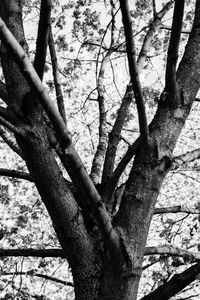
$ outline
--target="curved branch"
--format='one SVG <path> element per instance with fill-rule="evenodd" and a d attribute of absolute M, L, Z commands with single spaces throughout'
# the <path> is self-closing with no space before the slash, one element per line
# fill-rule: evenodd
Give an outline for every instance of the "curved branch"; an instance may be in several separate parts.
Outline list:
<path fill-rule="evenodd" d="M 153 40 L 156 29 L 161 26 L 162 23 L 161 22 L 162 18 L 165 16 L 172 6 L 174 1 L 175 0 L 168 1 L 165 5 L 158 13 L 154 14 L 154 18 L 149 27 L 149 29 L 146 35 L 145 36 L 144 41 L 142 47 L 138 56 L 137 62 L 138 70 L 141 70 L 145 61 L 147 57 L 147 53 L 150 47 L 152 40 Z"/>
<path fill-rule="evenodd" d="M 34 62 L 34 67 L 40 78 L 42 80 L 44 72 L 45 63 L 47 50 L 49 33 L 50 19 L 52 5 L 51 0 L 41 0 L 40 16 L 38 30 L 36 46 L 36 52 Z"/>
<path fill-rule="evenodd" d="M 167 300 L 179 292 L 192 282 L 197 279 L 197 277 L 200 272 L 200 262 L 196 264 L 187 269 L 183 272 L 179 274 L 175 274 L 170 280 L 161 286 L 151 293 L 140 299 L 141 300 L 158 300 L 162 299 L 163 300 Z"/>

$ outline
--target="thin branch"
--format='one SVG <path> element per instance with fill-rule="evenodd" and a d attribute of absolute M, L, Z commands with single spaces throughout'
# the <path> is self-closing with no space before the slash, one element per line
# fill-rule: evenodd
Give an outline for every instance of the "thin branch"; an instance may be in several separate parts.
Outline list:
<path fill-rule="evenodd" d="M 109 249 L 115 258 L 118 265 L 124 257 L 119 236 L 112 226 L 111 219 L 100 196 L 95 187 L 72 143 L 71 136 L 59 112 L 50 98 L 46 89 L 43 85 L 34 68 L 30 62 L 25 52 L 8 29 L 2 19 L 0 17 L 0 36 L 5 46 L 9 49 L 31 87 L 34 89 L 38 96 L 40 102 L 46 112 L 56 131 L 58 137 L 59 143 L 57 152 L 64 166 L 68 172 L 75 186 L 83 196 L 83 202 L 89 203 L 93 209 L 99 222 L 100 228 L 104 235 L 104 237 L 108 244 Z"/>
<path fill-rule="evenodd" d="M 14 125 L 10 122 L 5 119 L 5 118 L 0 115 L 0 124 L 4 126 L 12 132 L 17 135 L 23 137 L 21 138 L 25 138 L 26 136 L 25 132 L 21 129 Z"/>
<path fill-rule="evenodd" d="M 186 152 L 186 153 L 175 157 L 172 159 L 172 163 L 171 170 L 174 170 L 187 163 L 192 162 L 195 160 L 200 158 L 200 149 L 194 149 L 196 150 Z"/>
<path fill-rule="evenodd" d="M 168 207 L 155 208 L 154 212 L 154 216 L 156 214 L 175 213 L 177 213 L 181 212 L 179 213 L 195 214 L 200 214 L 200 210 L 198 209 L 188 207 L 180 205 L 176 206 Z"/>
<path fill-rule="evenodd" d="M 9 276 L 13 275 L 15 276 L 22 275 L 42 278 L 48 280 L 65 285 L 73 287 L 74 286 L 72 282 L 62 280 L 58 278 L 51 276 L 46 275 L 44 274 L 38 273 L 34 270 L 30 270 L 26 272 L 4 272 L 0 273 L 2 277 L 3 276 Z"/>
<path fill-rule="evenodd" d="M 105 98 L 105 93 L 104 78 L 107 64 L 108 64 L 111 55 L 113 51 L 110 49 L 107 53 L 102 62 L 101 65 L 98 78 L 97 85 L 98 97 L 97 99 L 99 107 L 99 140 L 96 152 L 93 160 L 91 172 L 90 176 L 94 184 L 98 184 L 100 176 L 101 170 L 104 160 L 105 153 L 107 145 L 106 123 L 106 119 Z"/>
<path fill-rule="evenodd" d="M 170 31 L 172 30 L 172 28 L 168 26 L 163 26 L 163 25 L 159 28 Z M 191 31 L 187 30 L 181 30 L 181 33 L 184 34 L 190 34 Z"/>
<path fill-rule="evenodd" d="M 36 47 L 36 52 L 34 62 L 34 67 L 38 74 L 38 75 L 42 81 L 44 71 L 45 63 L 47 50 L 49 33 L 50 22 L 50 18 L 52 5 L 51 0 L 41 0 L 40 16 L 38 29 Z"/>
<path fill-rule="evenodd" d="M 198 262 L 198 263 L 185 270 L 185 271 L 179 274 L 175 274 L 170 280 L 158 288 L 156 290 L 140 299 L 141 300 L 158 300 L 162 299 L 163 300 L 167 300 L 179 292 L 192 282 L 197 279 L 197 277 L 200 272 L 200 262 Z"/>
<path fill-rule="evenodd" d="M 138 112 L 139 124 L 141 138 L 145 144 L 145 146 L 149 144 L 148 140 L 149 136 L 149 133 L 147 121 L 143 96 L 142 91 L 140 84 L 139 76 L 137 67 L 135 46 L 133 37 L 132 22 L 130 13 L 129 9 L 128 0 L 120 0 L 120 6 L 122 14 L 122 19 L 124 27 L 125 34 L 126 40 L 126 47 L 129 65 L 129 73 L 130 71 L 131 82 L 133 87 L 136 104 Z"/>
<path fill-rule="evenodd" d="M 191 261 L 194 262 L 195 260 L 198 261 L 200 260 L 200 253 L 198 252 L 192 252 L 185 250 L 183 250 L 177 247 L 174 247 L 170 245 L 163 245 L 165 246 L 150 247 L 146 247 L 145 252 L 145 256 L 152 255 L 162 255 L 164 254 L 172 256 L 177 256 L 185 258 L 187 258 Z"/>
<path fill-rule="evenodd" d="M 50 25 L 49 32 L 49 48 L 51 57 L 53 74 L 54 82 L 55 86 L 56 96 L 58 107 L 58 109 L 65 123 L 66 123 L 66 118 L 64 102 L 63 95 L 61 87 L 61 83 L 59 75 L 59 70 L 57 57 L 56 53 L 54 40 L 53 38 L 52 29 Z"/>
<path fill-rule="evenodd" d="M 103 171 L 102 182 L 103 185 L 107 183 L 111 176 L 113 172 L 117 148 L 121 138 L 121 133 L 127 116 L 128 110 L 128 108 L 133 98 L 132 86 L 128 85 L 127 84 L 127 89 L 118 112 L 117 117 L 114 124 L 112 129 L 109 135 L 108 146 L 106 153 Z M 107 204 L 110 198 L 110 192 L 107 190 L 111 188 L 110 183 L 104 190 L 104 195 L 105 199 L 104 200 Z"/>
<path fill-rule="evenodd" d="M 182 26 L 184 11 L 185 0 L 178 0 L 180 1 L 175 1 L 175 4 L 173 18 L 171 35 L 169 45 L 167 59 L 166 73 L 165 80 L 165 89 L 166 93 L 170 94 L 174 99 L 176 95 L 176 69 L 178 57 L 178 53 L 181 34 Z"/>
<path fill-rule="evenodd" d="M 39 257 L 43 258 L 48 257 L 58 257 L 65 258 L 65 256 L 62 250 L 63 249 L 35 249 L 29 248 L 31 249 L 0 249 L 0 257 L 5 257 L 12 256 L 17 257 L 15 256 L 30 257 Z"/>
<path fill-rule="evenodd" d="M 102 182 L 107 182 L 105 189 L 105 194 L 107 199 L 111 199 L 112 194 L 117 183 L 120 177 L 126 166 L 132 158 L 135 153 L 136 148 L 138 148 L 134 146 L 139 144 L 138 141 L 132 146 L 129 147 L 124 157 L 112 175 L 114 165 L 115 157 L 117 148 L 120 138 L 121 131 L 124 125 L 125 120 L 128 110 L 130 104 L 133 97 L 131 94 L 130 86 L 128 85 L 120 107 L 117 118 L 113 127 L 113 129 L 109 135 L 108 147 L 105 160 L 103 174 L 103 178 Z M 172 6 L 174 1 L 171 0 L 157 13 L 153 21 L 149 24 L 149 29 L 146 35 L 140 52 L 138 58 L 137 62 L 138 70 L 141 70 L 147 56 L 147 51 L 149 50 L 154 34 L 155 30 L 160 26 L 161 20 L 169 10 Z M 111 176 L 113 178 L 110 178 L 111 182 L 107 179 Z"/>
<path fill-rule="evenodd" d="M 11 149 L 15 152 L 21 157 L 22 157 L 22 153 L 20 148 L 18 146 L 14 139 L 14 137 L 8 136 L 8 134 L 2 126 L 0 126 L 0 136 Z"/>
<path fill-rule="evenodd" d="M 167 13 L 171 8 L 173 4 L 174 0 L 172 2 L 172 0 L 168 2 L 167 2 L 163 8 L 156 14 L 155 13 L 154 18 L 150 25 L 148 30 L 145 36 L 142 47 L 138 56 L 137 62 L 138 70 L 141 70 L 147 57 L 147 54 L 151 45 L 153 39 L 155 34 L 156 29 L 161 26 L 162 23 L 161 22 L 162 19 Z"/>
<path fill-rule="evenodd" d="M 33 182 L 33 181 L 30 174 L 25 172 L 14 170 L 7 169 L 3 168 L 0 168 L 0 176 L 5 176 L 15 178 L 29 180 L 27 181 Z"/>

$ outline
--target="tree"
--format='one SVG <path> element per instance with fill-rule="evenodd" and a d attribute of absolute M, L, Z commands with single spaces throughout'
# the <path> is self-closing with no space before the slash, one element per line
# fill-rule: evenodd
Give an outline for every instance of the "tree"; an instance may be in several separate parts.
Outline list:
<path fill-rule="evenodd" d="M 169 171 L 199 158 L 199 148 L 175 157 L 173 152 L 179 136 L 185 124 L 197 95 L 200 83 L 200 38 L 199 33 L 200 1 L 190 4 L 195 8 L 194 19 L 188 18 L 192 25 L 191 31 L 187 35 L 184 53 L 180 58 L 179 46 L 181 39 L 183 21 L 187 20 L 184 13 L 185 1 L 167 1 L 157 12 L 157 4 L 153 1 L 136 1 L 131 11 L 127 0 L 105 2 L 109 7 L 111 20 L 103 30 L 99 27 L 97 14 L 89 9 L 91 2 L 85 1 L 71 2 L 62 9 L 74 9 L 73 35 L 78 39 L 80 29 L 85 41 L 81 44 L 90 51 L 96 47 L 100 49 L 97 56 L 97 73 L 96 99 L 99 111 L 98 141 L 89 175 L 74 145 L 72 136 L 68 128 L 68 117 L 65 110 L 65 104 L 59 79 L 59 70 L 54 39 L 53 28 L 55 21 L 51 16 L 52 2 L 48 0 L 41 1 L 36 47 L 32 65 L 29 49 L 23 27 L 23 15 L 30 6 L 29 1 L 12 0 L 8 1 L 2 0 L 0 4 L 0 16 L 1 62 L 4 80 L 0 83 L 0 95 L 5 104 L 0 107 L 1 136 L 7 143 L 26 163 L 29 174 L 17 171 L 1 170 L 1 175 L 16 177 L 33 181 L 49 214 L 58 240 L 62 249 L 56 254 L 66 258 L 72 271 L 76 299 L 125 299 L 136 299 L 142 271 L 142 265 L 145 253 L 154 253 L 155 248 L 145 249 L 150 224 L 158 197 L 164 180 Z M 174 5 L 173 20 L 168 43 L 168 33 L 164 36 L 167 46 L 165 81 L 165 87 L 156 100 L 156 111 L 151 122 L 148 121 L 145 105 L 145 90 L 141 85 L 139 75 L 149 57 L 151 46 L 155 47 L 156 30 L 161 30 L 163 18 Z M 108 121 L 106 107 L 105 72 L 112 56 L 123 55 L 127 55 L 130 78 L 119 108 L 114 118 L 114 124 L 108 135 L 107 129 Z M 169 299 L 197 278 L 200 270 L 200 263 L 197 262 L 162 285 L 151 294 L 147 295 L 142 299 Z M 138 115 L 139 135 L 130 145 L 117 164 L 117 151 L 121 140 L 126 141 L 122 132 L 127 120 L 131 119 L 130 106 L 135 101 Z M 52 100 L 42 82 L 44 74 L 48 46 L 50 51 L 57 105 Z M 140 50 L 136 48 L 134 27 L 139 17 L 144 16 L 143 9 L 148 13 L 144 18 L 147 23 L 141 31 L 140 41 L 142 45 Z M 156 253 L 163 253 L 193 256 L 194 260 L 199 260 L 199 253 L 189 254 L 169 247 L 168 249 L 156 249 Z M 128 176 L 121 185 L 121 177 L 128 164 L 130 171 Z M 62 35 L 57 46 L 63 49 L 67 46 Z M 64 19 L 63 14 L 57 21 L 56 26 L 62 28 Z M 63 167 L 68 173 L 70 180 L 65 179 L 61 171 Z M 110 32 L 110 46 L 105 41 L 106 32 Z M 14 134 L 10 136 L 5 135 L 5 129 Z M 121 11 L 122 25 L 117 18 Z M 181 211 L 181 206 L 170 210 Z M 75 67 L 81 63 L 77 58 Z M 85 17 L 82 23 L 81 11 Z M 156 97 L 155 91 L 150 97 Z M 35 255 L 33 251 L 27 255 Z M 72 70 L 68 69 L 69 75 Z"/>

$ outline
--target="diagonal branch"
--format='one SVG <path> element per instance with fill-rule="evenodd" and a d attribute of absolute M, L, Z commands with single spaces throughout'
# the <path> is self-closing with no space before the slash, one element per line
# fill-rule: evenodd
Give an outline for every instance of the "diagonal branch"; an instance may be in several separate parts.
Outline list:
<path fill-rule="evenodd" d="M 195 160 L 200 158 L 200 149 L 194 149 L 196 150 L 186 152 L 186 153 L 175 157 L 172 159 L 172 163 L 171 170 L 174 170 L 187 163 L 192 162 Z"/>
<path fill-rule="evenodd" d="M 156 289 L 156 290 L 140 299 L 141 300 L 158 300 L 162 299 L 163 300 L 167 300 L 182 290 L 188 285 L 192 282 L 197 279 L 197 277 L 200 272 L 200 262 L 198 262 L 198 263 L 185 270 L 184 272 L 177 274 L 176 274 L 167 282 L 161 286 Z"/>
<path fill-rule="evenodd" d="M 130 76 L 131 78 L 131 82 L 133 87 L 136 104 L 138 112 L 139 124 L 140 132 L 142 141 L 147 145 L 149 144 L 148 140 L 149 134 L 144 101 L 141 87 L 139 77 L 136 60 L 136 54 L 134 41 L 133 37 L 132 22 L 130 13 L 129 9 L 128 0 L 120 0 L 120 7 L 122 15 L 122 19 L 124 27 L 125 34 L 126 40 L 126 47 L 128 59 Z"/>
<path fill-rule="evenodd" d="M 2 271 L 1 276 L 9 276 L 13 275 L 16 276 L 18 275 L 33 276 L 41 278 L 48 280 L 65 285 L 73 287 L 74 286 L 72 282 L 62 280 L 58 278 L 51 276 L 39 273 L 38 273 L 34 270 L 29 270 L 25 272 L 3 272 Z"/>
<path fill-rule="evenodd" d="M 38 30 L 36 46 L 36 52 L 34 62 L 34 67 L 38 74 L 38 75 L 41 79 L 41 81 L 43 77 L 47 51 L 48 41 L 50 22 L 51 9 L 52 5 L 51 0 L 41 0 L 40 16 Z"/>
<path fill-rule="evenodd" d="M 54 82 L 55 86 L 56 96 L 57 101 L 58 109 L 62 117 L 66 124 L 66 118 L 64 102 L 63 96 L 59 74 L 58 62 L 56 53 L 52 30 L 51 26 L 50 25 L 49 32 L 49 39 L 48 44 L 49 42 L 49 47 L 52 65 Z"/>
<path fill-rule="evenodd" d="M 2 126 L 0 126 L 0 136 L 11 149 L 15 152 L 21 157 L 22 157 L 22 153 L 20 148 L 18 146 L 14 139 L 14 137 L 8 135 L 8 134 Z"/>
<path fill-rule="evenodd" d="M 162 23 L 161 22 L 162 19 L 167 13 L 171 8 L 173 4 L 174 0 L 170 0 L 172 1 L 167 2 L 164 6 L 158 13 L 154 15 L 154 18 L 152 22 L 150 23 L 149 28 L 145 36 L 142 47 L 138 56 L 137 63 L 138 70 L 141 70 L 147 57 L 147 54 L 151 45 L 156 29 L 161 26 Z"/>
<path fill-rule="evenodd" d="M 108 146 L 105 159 L 103 173 L 103 178 L 102 182 L 107 183 L 104 189 L 104 196 L 106 197 L 105 201 L 107 202 L 111 197 L 115 187 L 120 177 L 126 166 L 132 158 L 135 153 L 135 144 L 132 146 L 130 146 L 127 152 L 122 160 L 119 164 L 114 173 L 112 174 L 114 166 L 115 158 L 117 149 L 120 139 L 121 131 L 123 128 L 128 109 L 133 97 L 132 86 L 128 85 L 120 107 L 118 113 L 115 123 L 111 132 L 109 135 Z M 148 31 L 144 39 L 142 47 L 138 57 L 137 62 L 138 71 L 142 69 L 149 49 L 152 41 L 154 37 L 155 30 L 161 25 L 161 20 L 166 14 L 172 6 L 174 1 L 170 0 L 154 17 L 154 20 L 150 23 Z M 137 146 L 139 144 L 136 142 Z M 108 180 L 110 176 L 110 181 Z"/>
<path fill-rule="evenodd" d="M 8 29 L 2 19 L 0 17 L 0 36 L 3 42 L 12 54 L 16 62 L 19 66 L 24 76 L 36 93 L 41 104 L 46 112 L 56 131 L 59 143 L 57 151 L 62 162 L 69 174 L 75 186 L 83 196 L 84 201 L 89 202 L 95 213 L 99 223 L 100 228 L 108 245 L 108 248 L 112 254 L 116 258 L 115 262 L 119 265 L 124 258 L 124 254 L 122 250 L 121 242 L 119 236 L 112 226 L 111 219 L 99 194 L 96 189 L 83 164 L 72 143 L 71 136 L 60 114 L 53 103 L 41 81 L 23 49 Z"/>
<path fill-rule="evenodd" d="M 173 18 L 171 35 L 169 45 L 167 59 L 166 73 L 165 80 L 166 81 L 165 85 L 165 89 L 166 93 L 170 94 L 174 99 L 176 95 L 176 69 L 178 57 L 178 52 L 181 34 L 182 26 L 184 11 L 185 0 L 176 0 L 175 3 Z"/>

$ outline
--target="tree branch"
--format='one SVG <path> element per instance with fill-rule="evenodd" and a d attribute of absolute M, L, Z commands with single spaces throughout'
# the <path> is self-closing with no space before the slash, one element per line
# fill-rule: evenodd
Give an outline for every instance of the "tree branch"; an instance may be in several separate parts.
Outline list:
<path fill-rule="evenodd" d="M 200 158 L 200 149 L 194 149 L 196 150 L 186 152 L 186 153 L 175 157 L 172 159 L 172 163 L 171 170 L 174 170 L 185 164 L 193 161 Z"/>
<path fill-rule="evenodd" d="M 105 100 L 105 94 L 104 77 L 106 69 L 106 67 L 109 61 L 111 55 L 113 51 L 110 48 L 106 54 L 103 60 L 102 61 L 99 73 L 97 84 L 98 97 L 97 100 L 99 107 L 99 140 L 96 152 L 93 160 L 90 177 L 94 183 L 94 184 L 98 184 L 102 167 L 104 160 L 105 153 L 107 145 L 106 123 L 106 119 Z"/>
<path fill-rule="evenodd" d="M 65 285 L 73 287 L 74 286 L 72 282 L 62 280 L 58 278 L 51 276 L 46 275 L 44 274 L 38 273 L 34 270 L 29 270 L 26 272 L 3 272 L 2 271 L 1 276 L 8 276 L 15 275 L 13 276 L 22 275 L 29 276 L 33 276 L 41 278 L 48 280 Z"/>
<path fill-rule="evenodd" d="M 172 6 L 174 1 L 175 0 L 170 0 L 172 1 L 167 2 L 163 8 L 156 14 L 155 13 L 154 18 L 149 27 L 149 29 L 146 35 L 145 36 L 142 47 L 139 54 L 137 61 L 137 64 L 138 70 L 142 70 L 140 69 L 142 68 L 147 56 L 147 51 L 148 53 L 152 40 L 153 40 L 156 29 L 161 26 L 162 23 L 161 22 L 162 18 L 165 16 Z"/>
<path fill-rule="evenodd" d="M 41 104 L 46 112 L 56 131 L 59 143 L 57 152 L 64 166 L 68 172 L 76 188 L 82 193 L 83 197 L 82 197 L 85 202 L 90 204 L 94 211 L 98 220 L 100 228 L 108 245 L 109 250 L 116 259 L 116 263 L 120 264 L 124 257 L 119 236 L 112 226 L 111 219 L 99 194 L 96 189 L 85 168 L 72 143 L 71 136 L 60 114 L 51 100 L 47 92 L 30 61 L 22 48 L 8 29 L 2 19 L 0 17 L 0 36 L 5 45 L 10 51 L 12 53 L 13 57 L 30 85 L 35 91 Z"/>
<path fill-rule="evenodd" d="M 49 33 L 50 22 L 50 18 L 52 5 L 51 0 L 41 0 L 40 16 L 38 29 L 36 47 L 36 52 L 34 62 L 34 67 L 40 78 L 42 80 L 44 72 L 45 63 L 47 50 Z"/>
<path fill-rule="evenodd" d="M 0 176 L 5 176 L 15 178 L 29 180 L 27 181 L 33 182 L 33 181 L 30 174 L 25 172 L 14 170 L 7 169 L 3 168 L 0 168 Z"/>
<path fill-rule="evenodd" d="M 113 172 L 116 154 L 118 145 L 121 138 L 121 132 L 123 128 L 128 111 L 128 108 L 133 98 L 132 86 L 131 85 L 127 85 L 127 87 L 124 98 L 123 99 L 116 118 L 115 122 L 111 131 L 109 134 L 108 147 L 106 153 L 103 171 L 102 181 L 102 185 L 109 181 L 108 180 Z"/>
<path fill-rule="evenodd" d="M 22 153 L 20 148 L 19 148 L 17 144 L 14 140 L 14 136 L 12 140 L 11 138 L 2 126 L 0 126 L 0 136 L 11 149 L 15 152 L 21 157 L 22 157 Z"/>
<path fill-rule="evenodd" d="M 130 91 L 130 86 L 128 85 L 120 107 L 117 118 L 113 127 L 113 129 L 109 135 L 108 146 L 104 166 L 103 174 L 103 178 L 102 182 L 107 182 L 105 189 L 105 194 L 107 199 L 110 199 L 118 181 L 120 177 L 126 166 L 132 158 L 135 153 L 136 148 L 134 142 L 134 145 L 129 147 L 124 157 L 112 175 L 114 165 L 115 157 L 117 148 L 120 138 L 121 131 L 124 125 L 125 117 L 127 114 L 128 108 L 133 98 L 131 94 L 132 88 Z M 138 58 L 137 63 L 138 71 L 142 69 L 144 63 L 147 56 L 147 52 L 153 39 L 155 30 L 160 26 L 161 20 L 169 10 L 171 8 L 174 1 L 170 0 L 155 16 L 153 22 L 149 25 L 149 29 L 146 35 L 140 52 Z M 111 176 L 113 178 L 110 178 L 111 182 L 107 178 Z M 138 140 L 136 143 L 138 147 Z"/>
<path fill-rule="evenodd" d="M 174 99 L 176 95 L 176 68 L 178 57 L 178 52 L 181 34 L 183 17 L 184 11 L 185 0 L 176 0 L 175 3 L 173 18 L 171 35 L 169 45 L 167 59 L 166 73 L 165 80 L 165 91 Z"/>
<path fill-rule="evenodd" d="M 200 214 L 200 210 L 199 209 L 191 208 L 180 205 L 176 206 L 168 207 L 155 208 L 154 213 L 154 214 L 158 214 L 173 213 L 177 213 L 181 212 L 179 213 L 195 214 Z"/>
<path fill-rule="evenodd" d="M 31 249 L 0 249 L 0 257 L 17 256 L 30 257 L 39 257 L 43 258 L 48 257 L 58 257 L 65 258 L 64 253 L 62 250 L 63 249 L 35 249 L 29 248 Z"/>
<path fill-rule="evenodd" d="M 197 279 L 197 277 L 200 272 L 200 262 L 198 262 L 198 263 L 185 270 L 185 271 L 179 274 L 175 274 L 169 281 L 161 286 L 151 293 L 140 299 L 141 300 L 158 300 L 162 299 L 163 300 L 167 300 L 179 292 L 192 282 Z"/>
<path fill-rule="evenodd" d="M 149 144 L 148 140 L 149 136 L 149 133 L 147 121 L 143 96 L 142 91 L 140 84 L 139 76 L 137 67 L 135 46 L 133 37 L 132 22 L 128 4 L 128 0 L 120 0 L 120 7 L 122 15 L 122 19 L 124 27 L 125 34 L 126 40 L 126 47 L 128 59 L 130 76 L 131 78 L 131 82 L 133 87 L 136 104 L 138 112 L 139 123 L 141 138 L 143 142 L 147 145 Z"/>
<path fill-rule="evenodd" d="M 66 123 L 66 118 L 64 102 L 63 95 L 61 87 L 61 83 L 59 75 L 59 70 L 56 52 L 55 47 L 55 45 L 53 37 L 52 30 L 51 26 L 50 25 L 49 32 L 49 47 L 51 58 L 53 74 L 54 82 L 55 86 L 56 96 L 58 107 L 58 109 L 65 123 Z"/>
<path fill-rule="evenodd" d="M 152 255 L 162 255 L 164 254 L 172 256 L 177 256 L 187 258 L 191 261 L 194 262 L 195 260 L 199 261 L 200 259 L 200 253 L 198 252 L 192 252 L 185 250 L 183 250 L 177 247 L 174 247 L 170 245 L 163 245 L 165 246 L 150 247 L 146 247 L 145 252 L 145 256 Z"/>

